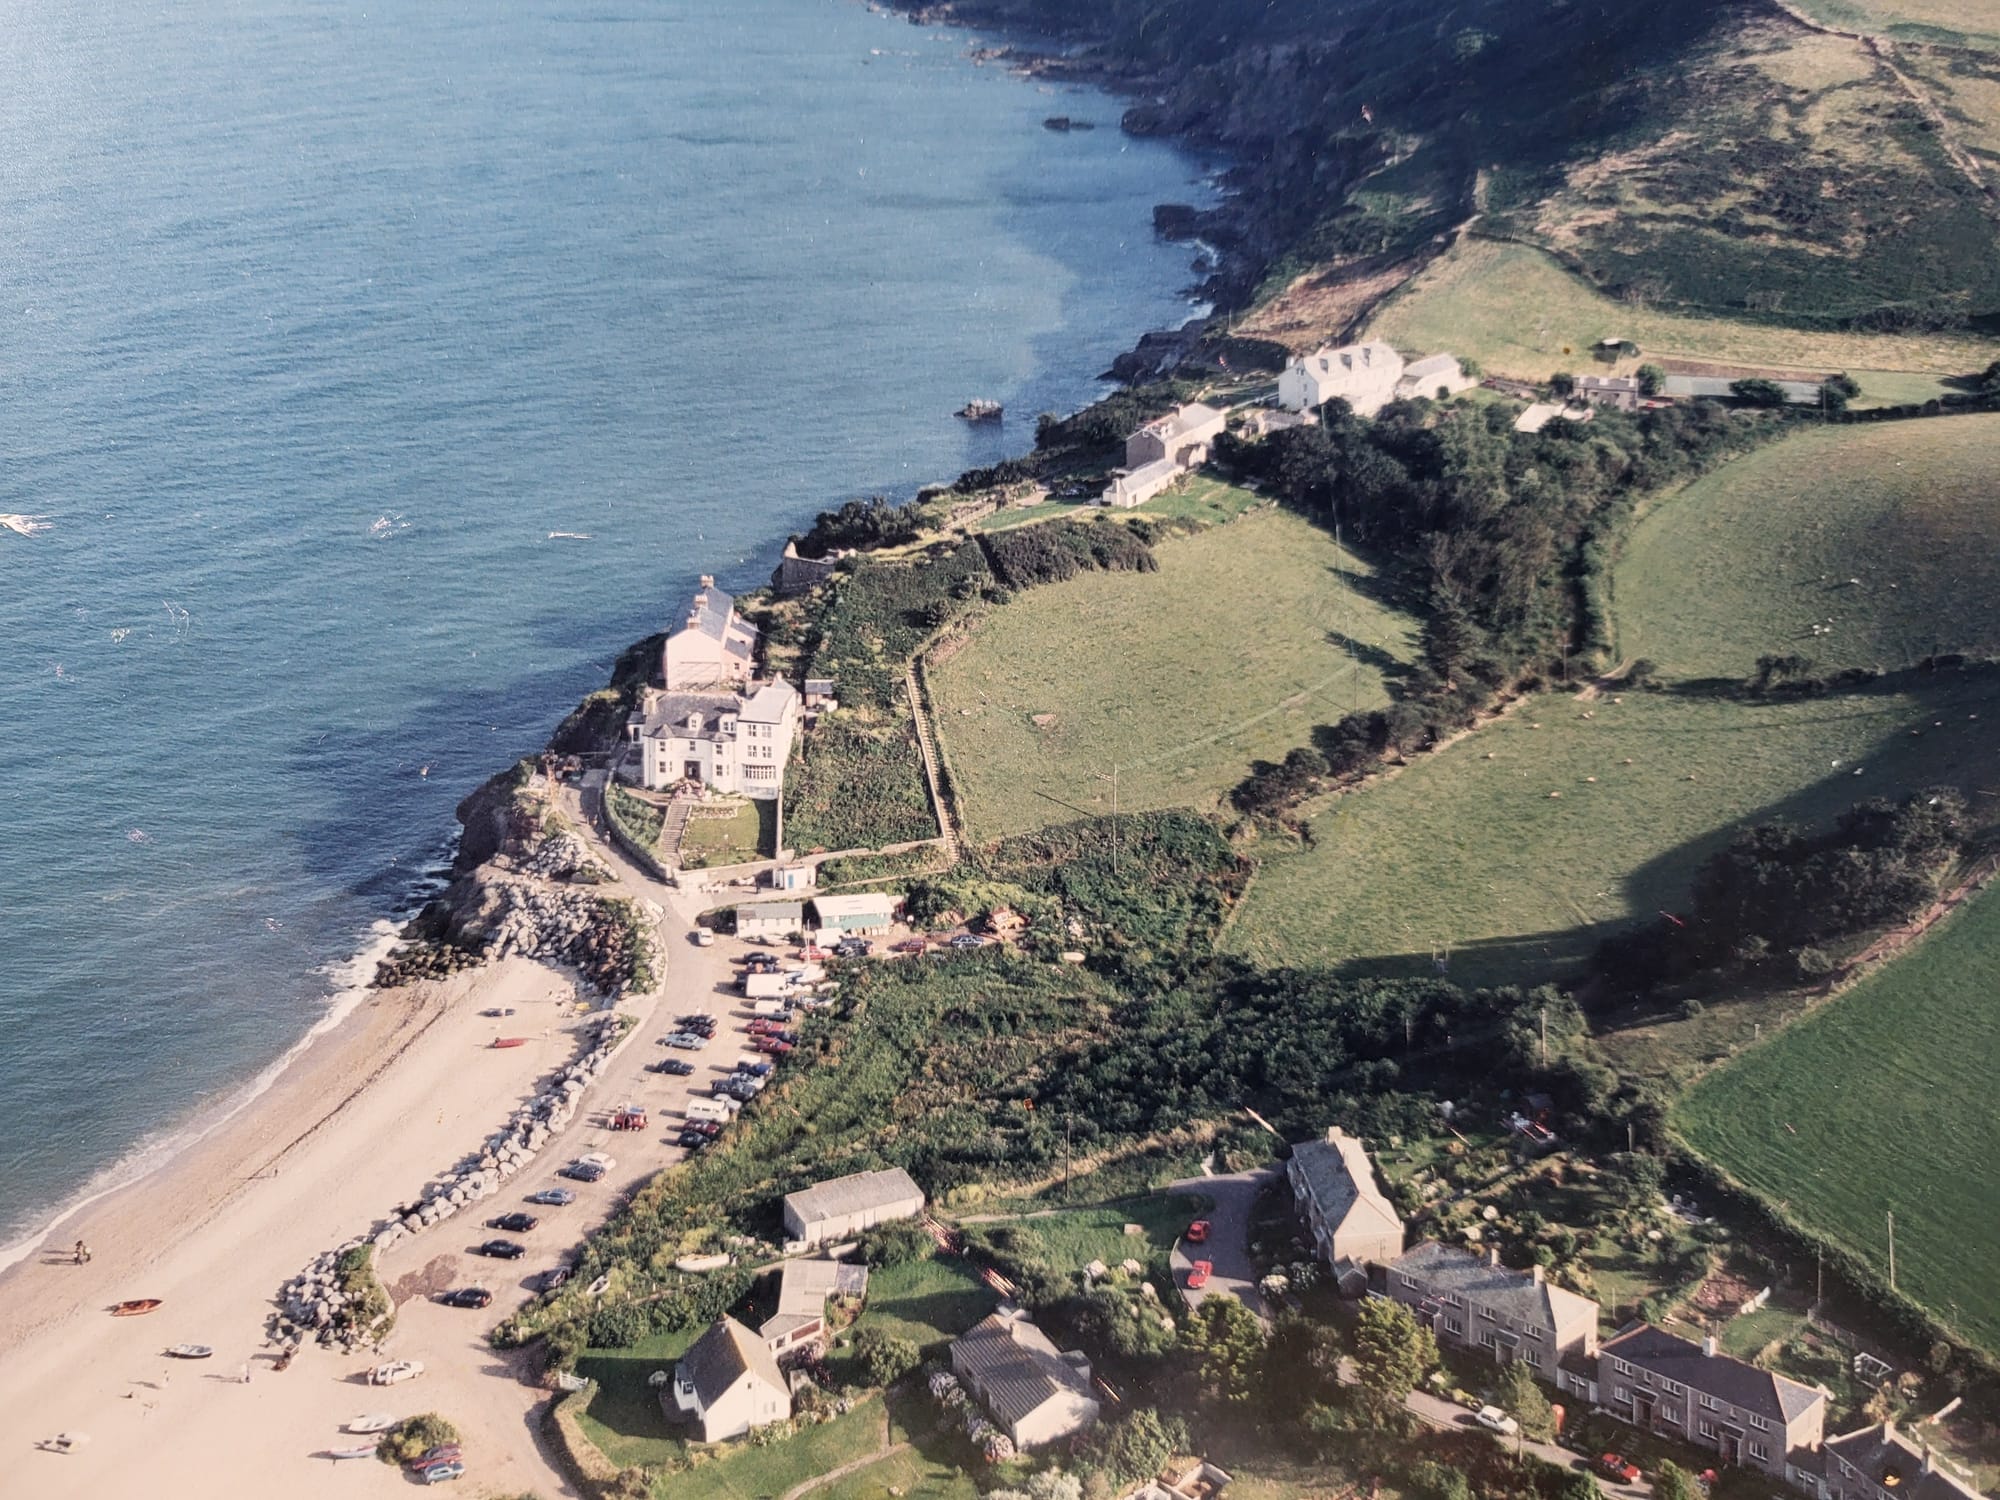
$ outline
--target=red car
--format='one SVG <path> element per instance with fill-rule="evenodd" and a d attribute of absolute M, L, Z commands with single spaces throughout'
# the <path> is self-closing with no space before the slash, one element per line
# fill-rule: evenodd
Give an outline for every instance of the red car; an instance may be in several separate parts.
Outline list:
<path fill-rule="evenodd" d="M 1211 1227 L 1210 1221 L 1204 1220 L 1195 1220 L 1189 1225 L 1185 1235 L 1187 1242 L 1195 1244 L 1205 1244 L 1209 1238 Z"/>
<path fill-rule="evenodd" d="M 1639 1467 L 1616 1453 L 1605 1453 L 1598 1459 L 1598 1467 L 1605 1476 L 1622 1483 L 1631 1484 L 1637 1483 L 1641 1477 L 1641 1471 Z"/>
<path fill-rule="evenodd" d="M 1213 1270 L 1212 1263 L 1206 1260 L 1194 1261 L 1186 1280 L 1187 1289 L 1199 1289 L 1205 1286 L 1209 1280 Z"/>
<path fill-rule="evenodd" d="M 928 945 L 923 938 L 915 937 L 892 944 L 891 952 L 902 953 L 922 953 L 926 951 Z"/>
<path fill-rule="evenodd" d="M 759 1018 L 748 1022 L 745 1029 L 750 1036 L 760 1036 L 784 1029 L 783 1022 L 775 1019 L 765 1018 Z"/>
<path fill-rule="evenodd" d="M 760 1035 L 754 1038 L 753 1045 L 757 1052 L 780 1057 L 787 1055 L 793 1050 L 794 1045 L 771 1036 Z"/>

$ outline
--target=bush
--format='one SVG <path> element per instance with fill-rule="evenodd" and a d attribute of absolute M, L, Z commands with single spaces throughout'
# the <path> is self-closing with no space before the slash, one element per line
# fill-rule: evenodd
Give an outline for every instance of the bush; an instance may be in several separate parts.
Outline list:
<path fill-rule="evenodd" d="M 890 1386 L 921 1364 L 921 1352 L 913 1340 L 887 1333 L 879 1328 L 867 1327 L 858 1332 L 854 1341 L 855 1352 L 873 1384 L 884 1387 Z"/>
<path fill-rule="evenodd" d="M 412 1462 L 436 1445 L 459 1442 L 459 1433 L 453 1424 L 436 1413 L 425 1413 L 407 1418 L 385 1433 L 378 1449 L 378 1457 L 390 1464 L 400 1465 Z"/>
<path fill-rule="evenodd" d="M 936 1242 L 920 1222 L 913 1220 L 902 1220 L 876 1226 L 862 1235 L 858 1242 L 860 1259 L 871 1268 L 878 1269 L 908 1264 L 930 1259 L 937 1249 Z"/>

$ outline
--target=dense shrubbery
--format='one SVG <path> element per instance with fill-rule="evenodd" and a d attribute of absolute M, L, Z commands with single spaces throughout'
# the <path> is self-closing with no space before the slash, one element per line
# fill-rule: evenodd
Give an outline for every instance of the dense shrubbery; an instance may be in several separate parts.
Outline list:
<path fill-rule="evenodd" d="M 883 496 L 848 501 L 836 510 L 819 513 L 811 529 L 803 535 L 791 538 L 802 556 L 818 559 L 841 549 L 869 549 L 896 546 L 915 539 L 922 529 L 921 506 L 915 502 L 895 506 Z"/>
<path fill-rule="evenodd" d="M 1017 590 L 1063 580 L 1092 570 L 1153 572 L 1159 565 L 1149 545 L 1129 527 L 1103 519 L 1085 523 L 1031 525 L 985 535 L 981 539 L 993 573 L 1005 587 Z"/>
<path fill-rule="evenodd" d="M 1880 799 L 1858 804 L 1825 835 L 1809 836 L 1782 824 L 1763 824 L 1744 831 L 1702 867 L 1694 886 L 1689 918 L 1609 938 L 1599 949 L 1598 966 L 1616 985 L 1641 990 L 1703 971 L 1733 965 L 1753 968 L 1786 955 L 1799 978 L 1819 977 L 1831 966 L 1816 944 L 1913 915 L 1935 897 L 1939 874 L 1959 853 L 1964 832 L 1965 805 L 1956 790 L 1938 789 L 1913 795 L 1893 804 Z"/>
<path fill-rule="evenodd" d="M 806 652 L 806 675 L 835 679 L 843 704 L 876 709 L 892 706 L 899 694 L 905 668 L 923 642 L 991 584 L 992 576 L 979 545 L 971 542 L 942 544 L 913 562 L 867 561 L 839 581 L 833 596 L 816 616 Z"/>
<path fill-rule="evenodd" d="M 434 1447 L 459 1441 L 459 1433 L 453 1424 L 436 1413 L 425 1413 L 407 1418 L 384 1434 L 377 1451 L 378 1457 L 386 1462 L 399 1465 L 412 1462 Z"/>
<path fill-rule="evenodd" d="M 838 716 L 825 719 L 813 730 L 789 772 L 785 788 L 785 843 L 796 849 L 868 848 L 935 837 L 938 832 L 911 723 L 900 717 L 881 725 L 860 724 Z"/>

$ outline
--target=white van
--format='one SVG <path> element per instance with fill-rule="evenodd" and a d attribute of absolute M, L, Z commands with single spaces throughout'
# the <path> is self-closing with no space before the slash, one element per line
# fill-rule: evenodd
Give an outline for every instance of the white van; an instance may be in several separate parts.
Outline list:
<path fill-rule="evenodd" d="M 744 975 L 742 982 L 743 994 L 752 1000 L 769 999 L 787 994 L 792 989 L 792 981 L 789 976 L 781 974 L 752 974 Z"/>
<path fill-rule="evenodd" d="M 684 1114 L 690 1120 L 718 1123 L 727 1123 L 732 1117 L 731 1111 L 721 1100 L 697 1097 L 690 1099 L 685 1107 Z"/>
<path fill-rule="evenodd" d="M 778 1000 L 760 1000 L 753 1004 L 751 1008 L 756 1016 L 769 1019 L 781 1019 L 790 1015 L 790 1007 L 786 1002 Z"/>

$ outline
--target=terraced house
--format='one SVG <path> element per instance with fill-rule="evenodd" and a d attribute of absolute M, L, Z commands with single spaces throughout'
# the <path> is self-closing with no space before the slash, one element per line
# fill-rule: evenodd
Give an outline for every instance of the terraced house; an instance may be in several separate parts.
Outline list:
<path fill-rule="evenodd" d="M 1821 1391 L 1720 1353 L 1713 1338 L 1698 1344 L 1647 1325 L 1624 1329 L 1598 1353 L 1597 1399 L 1609 1412 L 1639 1428 L 1664 1434 L 1718 1454 L 1723 1463 L 1753 1468 L 1811 1491 L 1818 1487 L 1827 1396 Z"/>
<path fill-rule="evenodd" d="M 1350 1277 L 1364 1277 L 1367 1263 L 1394 1261 L 1402 1251 L 1405 1226 L 1381 1192 L 1363 1142 L 1337 1127 L 1330 1127 L 1322 1140 L 1294 1144 L 1286 1170 L 1299 1212 L 1312 1234 L 1316 1249 L 1346 1289 Z"/>
<path fill-rule="evenodd" d="M 1518 1271 L 1499 1264 L 1497 1251 L 1482 1255 L 1427 1240 L 1385 1266 L 1375 1268 L 1373 1290 L 1409 1306 L 1442 1343 L 1487 1354 L 1501 1364 L 1526 1363 L 1542 1381 L 1555 1386 L 1565 1361 L 1575 1364 L 1597 1354 L 1599 1306 L 1593 1300 L 1547 1282 L 1539 1265 Z"/>
<path fill-rule="evenodd" d="M 1898 1431 L 1892 1420 L 1825 1441 L 1820 1492 L 1823 1500 L 1985 1500 L 1981 1493 L 1965 1480 L 1949 1471 L 1934 1455 L 1928 1443 L 1920 1446 Z"/>

